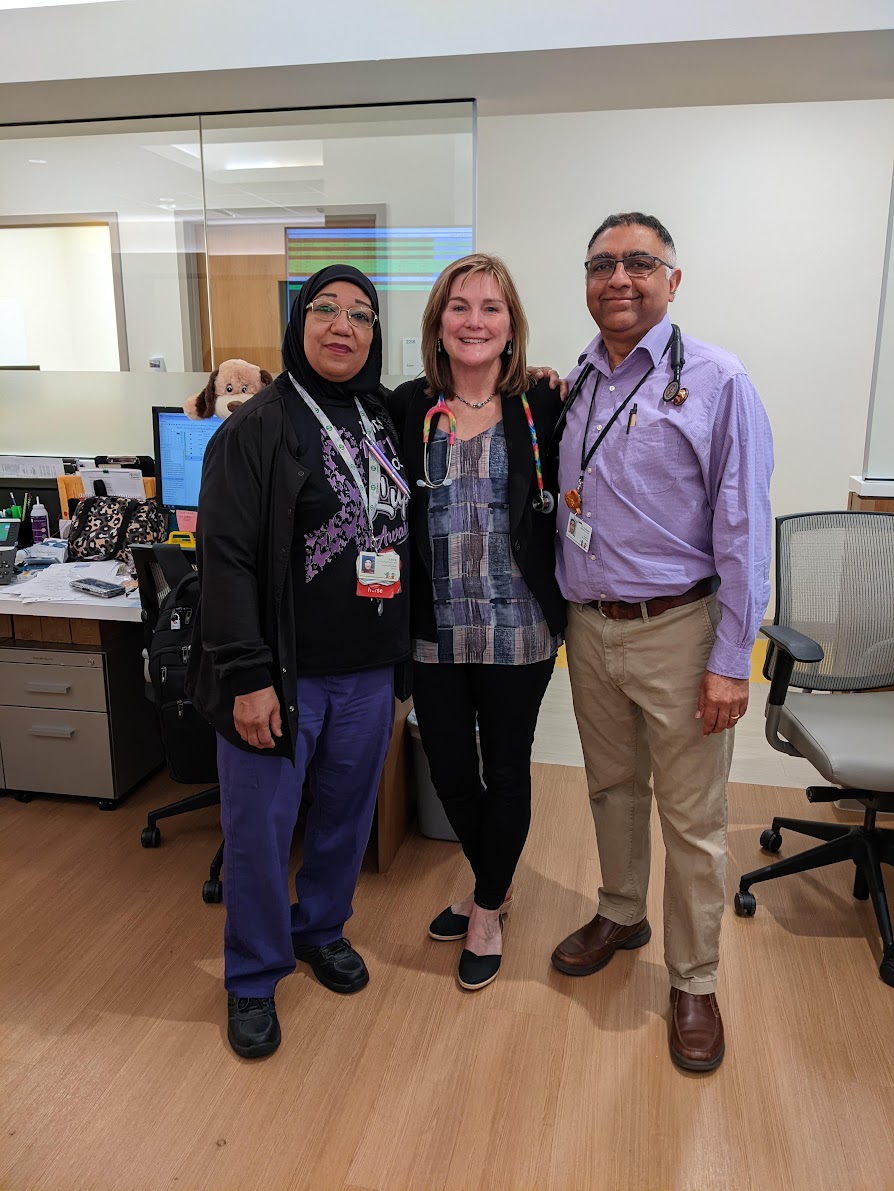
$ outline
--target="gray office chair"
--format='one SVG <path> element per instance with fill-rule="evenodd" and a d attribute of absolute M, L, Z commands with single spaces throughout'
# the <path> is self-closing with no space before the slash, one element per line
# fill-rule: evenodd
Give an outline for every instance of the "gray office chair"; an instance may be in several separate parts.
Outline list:
<path fill-rule="evenodd" d="M 796 855 L 743 875 L 733 905 L 738 916 L 753 916 L 757 902 L 749 887 L 759 882 L 848 860 L 855 864 L 854 898 L 873 901 L 883 946 L 880 977 L 894 987 L 894 941 L 881 864 L 894 864 L 894 831 L 875 826 L 878 811 L 894 811 L 894 690 L 879 689 L 894 686 L 894 514 L 834 511 L 777 518 L 777 606 L 775 624 L 762 630 L 770 640 L 764 674 L 772 681 L 766 709 L 766 737 L 774 749 L 807 759 L 832 786 L 811 786 L 806 791 L 809 802 L 829 802 L 848 795 L 866 808 L 860 826 L 777 817 L 759 839 L 764 851 L 779 852 L 783 828 L 827 842 Z"/>

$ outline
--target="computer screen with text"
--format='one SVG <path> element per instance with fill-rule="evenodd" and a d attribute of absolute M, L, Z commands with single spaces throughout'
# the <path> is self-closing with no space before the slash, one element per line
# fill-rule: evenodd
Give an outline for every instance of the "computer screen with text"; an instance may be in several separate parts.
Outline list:
<path fill-rule="evenodd" d="M 195 510 L 198 505 L 203 458 L 208 442 L 223 422 L 217 417 L 198 420 L 190 419 L 181 409 L 174 407 L 153 407 L 153 425 L 157 466 L 158 499 L 163 506 L 170 509 Z"/>

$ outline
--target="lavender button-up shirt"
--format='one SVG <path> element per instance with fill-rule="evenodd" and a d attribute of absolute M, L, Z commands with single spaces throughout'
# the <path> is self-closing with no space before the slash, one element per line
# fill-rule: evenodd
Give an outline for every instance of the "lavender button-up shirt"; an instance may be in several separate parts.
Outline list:
<path fill-rule="evenodd" d="M 589 415 L 588 450 L 612 414 L 654 362 L 656 368 L 632 400 L 637 404 L 636 425 L 627 430 L 632 401 L 617 420 L 584 470 L 581 501 L 583 519 L 593 530 L 587 552 L 565 537 L 570 511 L 560 497 L 558 518 L 557 575 L 562 592 L 571 602 L 586 603 L 597 599 L 635 601 L 683 593 L 704 577 L 718 575 L 721 617 L 707 669 L 736 679 L 750 676 L 750 654 L 769 598 L 770 517 L 769 484 L 773 463 L 772 437 L 766 412 L 740 360 L 720 348 L 683 336 L 685 359 L 682 381 L 690 396 L 679 408 L 662 401 L 662 392 L 672 376 L 668 352 L 661 358 L 672 331 L 667 315 L 612 372 L 601 335 L 597 335 L 567 379 L 571 386 L 587 360 L 596 366 L 571 409 L 560 443 L 560 494 L 579 486 L 582 442 Z M 601 375 L 593 405 L 597 373 Z"/>

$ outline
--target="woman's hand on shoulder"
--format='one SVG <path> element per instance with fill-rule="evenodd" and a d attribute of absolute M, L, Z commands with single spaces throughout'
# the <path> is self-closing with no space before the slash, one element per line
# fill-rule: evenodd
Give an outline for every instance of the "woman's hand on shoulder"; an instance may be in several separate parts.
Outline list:
<path fill-rule="evenodd" d="M 568 390 L 567 382 L 553 369 L 547 366 L 532 366 L 527 369 L 529 378 L 534 382 L 547 378 L 551 389 L 558 389 L 560 398 L 564 402 L 567 396 Z"/>
<path fill-rule="evenodd" d="M 236 696 L 233 715 L 236 729 L 242 739 L 253 747 L 267 749 L 275 747 L 274 736 L 282 737 L 282 729 L 280 705 L 274 688 L 271 686 L 249 694 Z"/>

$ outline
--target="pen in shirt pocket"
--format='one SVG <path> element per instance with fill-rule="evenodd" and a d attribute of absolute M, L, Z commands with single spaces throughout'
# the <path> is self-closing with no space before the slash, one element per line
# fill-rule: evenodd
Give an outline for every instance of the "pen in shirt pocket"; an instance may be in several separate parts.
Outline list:
<path fill-rule="evenodd" d="M 628 421 L 626 432 L 629 436 L 630 429 L 636 426 L 637 414 L 638 404 L 634 403 L 631 408 Z"/>

